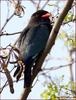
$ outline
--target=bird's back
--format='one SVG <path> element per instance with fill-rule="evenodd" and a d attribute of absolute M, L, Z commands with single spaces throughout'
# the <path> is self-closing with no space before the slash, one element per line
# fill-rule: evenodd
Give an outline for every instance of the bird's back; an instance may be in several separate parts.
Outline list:
<path fill-rule="evenodd" d="M 35 56 L 41 51 L 44 49 L 49 36 L 50 32 L 48 29 L 48 28 L 47 24 L 38 24 L 40 25 L 36 25 L 34 26 L 29 29 L 27 35 L 26 33 L 26 38 L 25 36 L 23 43 L 19 46 L 21 47 L 19 47 L 22 54 L 23 60 L 25 58 L 26 59 L 30 57 L 34 57 Z"/>

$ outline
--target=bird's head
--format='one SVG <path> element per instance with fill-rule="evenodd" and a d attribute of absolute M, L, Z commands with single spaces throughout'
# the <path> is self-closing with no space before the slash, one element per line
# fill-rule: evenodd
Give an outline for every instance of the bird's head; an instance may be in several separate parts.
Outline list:
<path fill-rule="evenodd" d="M 36 12 L 32 15 L 32 17 L 37 18 L 43 18 L 41 19 L 45 18 L 47 19 L 47 17 L 48 19 L 51 15 L 52 14 L 44 10 L 40 10 Z"/>
<path fill-rule="evenodd" d="M 47 11 L 43 10 L 38 10 L 38 11 L 32 14 L 30 22 L 33 23 L 38 23 L 42 21 L 46 21 L 50 22 L 50 21 L 49 17 L 53 15 Z"/>

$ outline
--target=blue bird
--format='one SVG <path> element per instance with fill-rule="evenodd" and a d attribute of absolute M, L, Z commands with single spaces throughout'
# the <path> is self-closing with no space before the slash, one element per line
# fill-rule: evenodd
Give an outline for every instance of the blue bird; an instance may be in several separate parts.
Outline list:
<path fill-rule="evenodd" d="M 41 54 L 45 48 L 46 44 L 50 34 L 52 27 L 52 23 L 49 18 L 51 14 L 48 12 L 44 10 L 40 10 L 32 14 L 31 18 L 26 28 L 24 29 L 19 38 L 18 45 L 19 50 L 20 50 L 24 65 L 25 65 L 24 76 L 24 88 L 27 87 L 29 87 L 31 84 L 31 70 L 38 58 L 39 54 Z M 17 68 L 14 74 L 14 77 L 17 75 L 20 69 L 20 68 L 18 65 Z"/>

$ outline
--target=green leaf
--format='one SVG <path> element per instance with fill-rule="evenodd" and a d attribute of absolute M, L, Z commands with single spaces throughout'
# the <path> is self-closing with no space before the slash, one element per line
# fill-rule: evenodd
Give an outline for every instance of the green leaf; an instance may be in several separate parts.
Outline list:
<path fill-rule="evenodd" d="M 74 14 L 72 12 L 68 12 L 68 13 L 65 18 L 64 21 L 69 21 L 73 19 Z"/>
<path fill-rule="evenodd" d="M 54 4 L 48 4 L 48 6 L 57 6 Z"/>
<path fill-rule="evenodd" d="M 64 42 L 65 46 L 70 46 L 75 47 L 76 45 L 76 40 L 74 38 L 69 38 L 65 43 Z"/>
<path fill-rule="evenodd" d="M 61 39 L 64 39 L 68 37 L 68 36 L 65 32 L 61 32 L 63 33 L 59 34 L 59 36 L 57 36 Z"/>
<path fill-rule="evenodd" d="M 50 83 L 49 82 L 48 89 L 52 90 L 54 88 L 51 86 L 54 86 Z"/>
<path fill-rule="evenodd" d="M 51 100 L 56 100 L 56 98 L 57 98 L 55 94 L 51 96 Z"/>
<path fill-rule="evenodd" d="M 76 86 L 76 83 L 74 82 L 72 82 L 72 90 L 75 90 Z"/>
<path fill-rule="evenodd" d="M 58 92 L 58 88 L 55 84 L 54 89 L 55 93 Z"/>
<path fill-rule="evenodd" d="M 69 84 L 65 85 L 64 89 L 68 90 L 68 88 Z"/>
<path fill-rule="evenodd" d="M 45 90 L 42 94 L 41 92 L 41 97 L 45 99 L 48 99 L 49 95 L 48 94 L 48 90 Z"/>
<path fill-rule="evenodd" d="M 64 85 L 60 85 L 60 89 L 64 88 L 65 86 Z"/>

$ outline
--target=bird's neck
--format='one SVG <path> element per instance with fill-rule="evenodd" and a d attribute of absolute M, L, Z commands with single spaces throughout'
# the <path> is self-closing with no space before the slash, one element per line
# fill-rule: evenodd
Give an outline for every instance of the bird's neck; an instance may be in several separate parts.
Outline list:
<path fill-rule="evenodd" d="M 49 20 L 44 21 L 46 20 L 39 20 L 33 19 L 35 20 L 30 20 L 29 25 L 30 27 L 38 25 L 50 25 L 51 24 Z"/>

